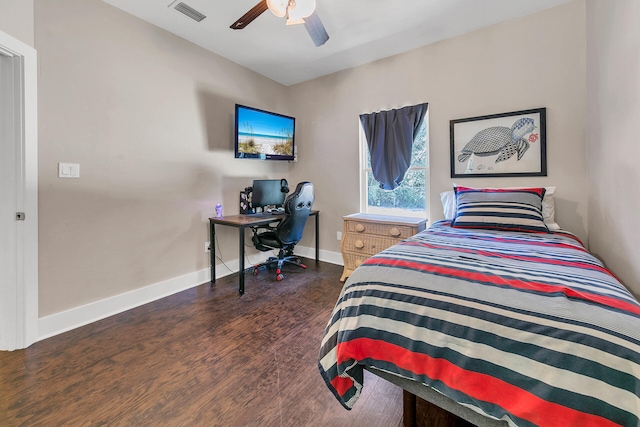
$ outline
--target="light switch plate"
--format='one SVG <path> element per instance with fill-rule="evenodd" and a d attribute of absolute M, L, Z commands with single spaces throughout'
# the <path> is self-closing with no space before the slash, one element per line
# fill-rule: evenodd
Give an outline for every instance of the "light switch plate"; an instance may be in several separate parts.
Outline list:
<path fill-rule="evenodd" d="M 80 178 L 80 165 L 75 163 L 59 163 L 59 178 Z"/>

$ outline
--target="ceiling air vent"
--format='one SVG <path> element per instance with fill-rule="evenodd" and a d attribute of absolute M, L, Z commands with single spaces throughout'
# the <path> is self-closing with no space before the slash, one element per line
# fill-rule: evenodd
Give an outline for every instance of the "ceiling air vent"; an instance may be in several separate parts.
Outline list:
<path fill-rule="evenodd" d="M 199 22 L 206 18 L 206 16 L 186 4 L 182 2 L 181 2 L 176 5 L 174 9 L 182 13 L 198 22 Z"/>

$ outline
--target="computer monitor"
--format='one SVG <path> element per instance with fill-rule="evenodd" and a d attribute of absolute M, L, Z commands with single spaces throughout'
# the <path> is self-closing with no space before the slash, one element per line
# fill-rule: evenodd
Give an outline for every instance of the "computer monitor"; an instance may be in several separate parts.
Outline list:
<path fill-rule="evenodd" d="M 287 193 L 282 191 L 283 187 L 287 184 L 283 185 L 283 180 L 276 179 L 274 180 L 254 180 L 253 183 L 252 199 L 251 199 L 253 208 L 262 208 L 269 206 L 281 207 L 285 200 Z"/>

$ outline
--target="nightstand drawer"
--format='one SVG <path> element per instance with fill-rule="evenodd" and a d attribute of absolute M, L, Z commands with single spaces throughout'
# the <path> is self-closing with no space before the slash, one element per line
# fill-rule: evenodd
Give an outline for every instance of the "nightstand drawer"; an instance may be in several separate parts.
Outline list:
<path fill-rule="evenodd" d="M 358 234 L 364 234 L 391 237 L 395 239 L 405 239 L 415 234 L 415 227 L 392 224 L 384 224 L 354 220 L 345 221 L 347 232 Z"/>
<path fill-rule="evenodd" d="M 350 270 L 353 270 L 359 266 L 370 257 L 370 255 L 353 253 L 349 252 L 343 253 L 344 266 Z"/>
<path fill-rule="evenodd" d="M 348 234 L 344 236 L 344 243 L 342 247 L 344 251 L 373 255 L 389 247 L 398 242 L 398 238 L 390 238 L 373 235 L 359 234 Z"/>

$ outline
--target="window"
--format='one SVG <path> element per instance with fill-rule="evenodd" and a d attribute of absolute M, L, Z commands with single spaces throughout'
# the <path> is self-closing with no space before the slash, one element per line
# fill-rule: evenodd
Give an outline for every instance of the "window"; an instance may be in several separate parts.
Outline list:
<path fill-rule="evenodd" d="M 428 155 L 428 110 L 422 125 L 416 138 L 413 142 L 411 164 L 400 186 L 391 191 L 381 189 L 379 184 L 373 177 L 369 152 L 364 132 L 360 124 L 361 179 L 361 212 L 367 213 L 426 218 L 428 201 L 429 168 Z"/>

